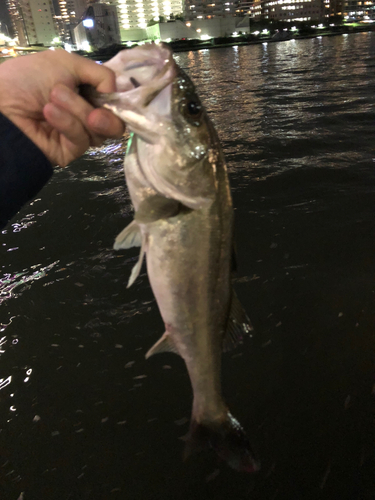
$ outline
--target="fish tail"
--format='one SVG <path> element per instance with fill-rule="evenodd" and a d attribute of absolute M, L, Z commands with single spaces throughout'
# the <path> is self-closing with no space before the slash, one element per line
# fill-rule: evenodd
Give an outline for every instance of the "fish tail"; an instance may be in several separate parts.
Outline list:
<path fill-rule="evenodd" d="M 219 457 L 225 461 L 230 467 L 238 471 L 242 471 L 251 473 L 260 470 L 260 463 L 257 461 L 251 448 L 249 440 L 239 422 L 227 411 L 226 418 L 220 422 L 212 421 L 199 422 L 193 417 L 191 421 L 189 433 L 185 438 L 186 443 L 184 453 L 184 459 L 188 458 L 191 454 L 209 448 L 213 449 Z"/>

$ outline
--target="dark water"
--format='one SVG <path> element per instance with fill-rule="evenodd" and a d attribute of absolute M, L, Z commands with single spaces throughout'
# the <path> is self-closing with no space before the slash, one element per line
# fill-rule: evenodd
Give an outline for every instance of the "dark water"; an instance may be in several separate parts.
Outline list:
<path fill-rule="evenodd" d="M 1 234 L 0 325 L 0 498 L 34 500 L 164 499 L 169 500 L 375 499 L 375 166 L 374 161 L 375 33 L 363 34 L 179 54 L 177 60 L 193 77 L 219 131 L 229 166 L 235 206 L 239 269 L 235 287 L 255 326 L 255 335 L 235 351 L 224 356 L 223 387 L 230 408 L 247 429 L 264 469 L 255 477 L 234 472 L 208 452 L 182 463 L 183 442 L 177 439 L 187 431 L 192 399 L 189 381 L 183 362 L 175 355 L 163 353 L 145 362 L 144 355 L 164 329 L 144 271 L 130 290 L 124 288 L 138 251 L 115 253 L 112 249 L 113 238 L 131 221 L 132 213 L 122 174 L 123 145 L 114 143 L 92 151 L 67 169 L 57 171 L 51 183 Z"/>

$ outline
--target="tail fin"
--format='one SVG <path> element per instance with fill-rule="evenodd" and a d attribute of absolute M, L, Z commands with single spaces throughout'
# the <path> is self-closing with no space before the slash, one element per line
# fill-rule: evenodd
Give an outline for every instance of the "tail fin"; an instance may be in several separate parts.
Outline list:
<path fill-rule="evenodd" d="M 250 443 L 243 429 L 238 421 L 228 412 L 225 420 L 219 423 L 213 422 L 198 423 L 193 416 L 190 426 L 190 430 L 186 438 L 186 442 L 184 454 L 184 458 L 188 458 L 193 452 L 200 451 L 206 448 L 212 448 L 220 458 L 227 462 L 230 467 L 238 471 L 242 471 L 251 473 L 260 470 L 260 464 L 255 458 L 251 448 Z"/>

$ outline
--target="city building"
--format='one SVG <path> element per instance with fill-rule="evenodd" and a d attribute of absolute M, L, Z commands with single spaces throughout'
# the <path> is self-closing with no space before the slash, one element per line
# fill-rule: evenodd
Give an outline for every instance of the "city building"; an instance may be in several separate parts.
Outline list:
<path fill-rule="evenodd" d="M 24 22 L 22 16 L 20 6 L 19 8 L 18 0 L 7 0 L 7 6 L 14 36 L 18 39 L 20 46 L 27 46 L 28 44 Z"/>
<path fill-rule="evenodd" d="M 347 20 L 354 20 L 366 22 L 371 22 L 375 21 L 375 2 L 372 0 L 345 0 L 343 9 L 344 11 L 344 18 Z"/>
<path fill-rule="evenodd" d="M 54 10 L 52 0 L 8 0 L 8 9 L 10 14 L 12 25 L 21 45 L 28 45 L 41 44 L 49 46 L 58 35 L 54 20 Z"/>
<path fill-rule="evenodd" d="M 78 22 L 85 11 L 87 9 L 88 3 L 86 0 L 59 0 L 59 6 L 61 19 L 65 20 L 67 22 L 74 22 L 74 21 Z"/>
<path fill-rule="evenodd" d="M 237 16 L 251 15 L 251 9 L 253 2 L 253 0 L 237 0 L 235 3 L 235 11 Z"/>
<path fill-rule="evenodd" d="M 83 14 L 87 8 L 87 4 L 86 0 L 58 0 L 58 4 L 60 12 L 60 16 L 55 16 L 55 21 L 60 37 L 61 41 L 67 43 L 72 43 L 73 35 L 73 30 L 78 24 Z"/>
<path fill-rule="evenodd" d="M 374 0 L 282 0 L 254 0 L 251 10 L 251 17 L 256 20 L 299 21 L 327 21 L 331 18 L 340 18 L 344 16 L 344 2 L 354 4 L 363 5 L 368 3 L 374 5 Z M 365 10 L 363 8 L 357 10 Z"/>
<path fill-rule="evenodd" d="M 116 5 L 118 10 L 119 22 L 122 40 L 133 40 L 142 39 L 143 34 L 148 25 L 163 20 L 173 19 L 177 16 L 182 16 L 184 12 L 184 0 L 112 0 L 111 3 Z"/>
<path fill-rule="evenodd" d="M 208 3 L 208 1 L 204 0 L 186 0 L 185 7 L 185 16 L 187 20 L 202 19 L 212 19 L 216 17 L 225 17 L 232 16 L 236 15 L 236 4 L 234 1 L 222 0 L 213 0 L 212 3 Z"/>
<path fill-rule="evenodd" d="M 73 40 L 78 50 L 87 50 L 91 47 L 97 49 L 121 43 L 120 31 L 116 6 L 102 3 L 96 3 L 89 6 L 85 13 L 83 14 L 82 19 L 73 30 Z"/>
<path fill-rule="evenodd" d="M 292 22 L 293 21 L 299 21 L 322 20 L 329 15 L 327 10 L 330 0 L 254 0 L 252 14 L 253 20 L 272 20 Z"/>

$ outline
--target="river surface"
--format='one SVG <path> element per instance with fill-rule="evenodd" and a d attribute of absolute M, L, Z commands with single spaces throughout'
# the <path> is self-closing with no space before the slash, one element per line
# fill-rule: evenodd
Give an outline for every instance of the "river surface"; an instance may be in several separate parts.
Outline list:
<path fill-rule="evenodd" d="M 150 500 L 244 500 L 375 499 L 375 491 L 375 77 L 375 32 L 296 41 L 181 53 L 175 59 L 191 75 L 218 130 L 229 167 L 236 217 L 236 234 L 239 270 L 235 280 L 236 291 L 252 320 L 255 332 L 241 347 L 223 356 L 223 391 L 233 413 L 244 426 L 262 463 L 262 471 L 254 476 L 233 471 L 209 452 L 182 461 L 183 442 L 179 438 L 187 432 L 192 400 L 190 383 L 183 361 L 174 354 L 162 354 L 145 361 L 144 354 L 163 333 L 163 325 L 144 269 L 131 289 L 125 287 L 138 250 L 112 251 L 113 238 L 132 220 L 132 210 L 121 168 L 126 145 L 116 141 L 90 152 L 66 169 L 57 169 L 51 182 L 14 218 L 0 236 L 0 498 L 4 500 Z"/>

